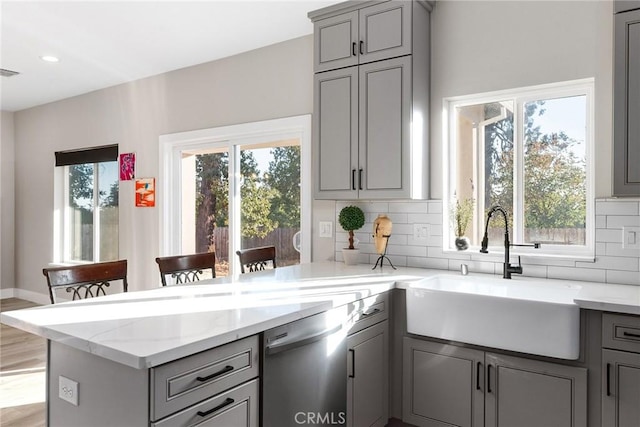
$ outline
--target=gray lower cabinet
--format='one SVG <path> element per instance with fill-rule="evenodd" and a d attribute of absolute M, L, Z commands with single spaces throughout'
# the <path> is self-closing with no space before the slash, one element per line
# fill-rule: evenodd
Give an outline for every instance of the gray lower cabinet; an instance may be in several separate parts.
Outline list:
<path fill-rule="evenodd" d="M 636 316 L 605 313 L 602 318 L 602 341 L 603 345 L 602 356 L 602 427 L 635 427 L 640 426 L 640 316 Z"/>
<path fill-rule="evenodd" d="M 404 345 L 404 393 L 403 420 L 414 425 L 433 427 L 455 426 L 538 427 L 543 426 L 576 427 L 585 426 L 587 422 L 587 369 L 498 354 L 469 348 L 415 339 L 406 337 Z"/>
<path fill-rule="evenodd" d="M 640 119 L 640 60 L 640 9 L 636 9 L 615 14 L 614 55 L 614 143 L 613 158 L 614 164 L 613 181 L 613 196 L 640 196 Z M 633 3 L 640 8 L 640 2 L 620 2 L 628 5 Z"/>
<path fill-rule="evenodd" d="M 354 427 L 382 427 L 387 424 L 389 416 L 388 406 L 389 396 L 388 375 L 389 369 L 388 348 L 388 320 L 378 323 L 352 335 L 347 338 L 348 354 L 347 421 L 347 426 Z"/>
<path fill-rule="evenodd" d="M 192 426 L 259 427 L 259 339 L 256 335 L 185 357 L 153 368 L 137 369 L 55 342 L 49 342 L 47 378 L 48 396 L 48 426 L 160 426 L 183 427 Z M 77 406 L 58 398 L 60 376 L 78 382 Z"/>
<path fill-rule="evenodd" d="M 603 376 L 602 425 L 609 427 L 635 427 L 640 426 L 640 354 L 611 350 L 603 350 L 602 358 L 603 368 Z"/>

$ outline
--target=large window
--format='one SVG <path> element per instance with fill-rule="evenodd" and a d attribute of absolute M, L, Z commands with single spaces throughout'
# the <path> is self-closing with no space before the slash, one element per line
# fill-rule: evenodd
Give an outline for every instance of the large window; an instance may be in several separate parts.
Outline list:
<path fill-rule="evenodd" d="M 448 123 L 449 180 L 445 184 L 447 214 L 450 220 L 446 222 L 445 248 L 453 248 L 454 235 L 460 234 L 455 213 L 466 210 L 469 221 L 464 234 L 470 239 L 472 248 L 479 246 L 484 232 L 488 209 L 498 204 L 507 212 L 511 241 L 524 244 L 541 243 L 542 247 L 531 253 L 570 255 L 593 255 L 593 234 L 591 148 L 593 142 L 592 119 L 592 102 L 593 80 L 578 81 L 446 100 Z M 490 246 L 499 252 L 503 242 L 505 225 L 501 215 L 492 216 L 488 229 Z M 524 253 L 532 249 L 521 248 Z"/>
<path fill-rule="evenodd" d="M 69 263 L 96 262 L 114 260 L 118 259 L 118 219 L 119 189 L 117 155 L 117 145 L 77 151 L 56 152 L 56 165 L 61 171 L 61 211 L 59 236 L 60 254 L 55 261 Z"/>
<path fill-rule="evenodd" d="M 238 270 L 236 250 L 269 245 L 275 246 L 278 266 L 297 264 L 310 258 L 309 214 L 310 196 L 303 183 L 310 172 L 304 172 L 306 162 L 304 152 L 308 156 L 310 137 L 310 119 L 304 116 L 162 136 L 163 175 L 167 176 L 161 180 L 167 186 L 162 192 L 168 194 L 162 207 L 163 220 L 162 245 L 164 254 L 216 252 L 216 276 L 223 276 Z"/>

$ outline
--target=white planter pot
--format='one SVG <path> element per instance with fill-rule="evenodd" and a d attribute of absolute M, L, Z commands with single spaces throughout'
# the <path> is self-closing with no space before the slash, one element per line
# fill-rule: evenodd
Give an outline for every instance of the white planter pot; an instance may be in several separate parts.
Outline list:
<path fill-rule="evenodd" d="M 345 264 L 348 265 L 355 265 L 359 263 L 359 255 L 360 253 L 359 249 L 348 249 L 344 248 L 346 249 L 342 249 L 343 259 Z"/>

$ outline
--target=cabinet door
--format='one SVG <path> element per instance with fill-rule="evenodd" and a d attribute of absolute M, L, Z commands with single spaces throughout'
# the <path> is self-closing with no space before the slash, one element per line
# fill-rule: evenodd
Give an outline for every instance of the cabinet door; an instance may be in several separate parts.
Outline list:
<path fill-rule="evenodd" d="M 358 52 L 360 56 L 359 60 L 360 64 L 411 54 L 411 24 L 412 2 L 400 1 L 391 1 L 361 9 L 359 15 L 359 31 Z"/>
<path fill-rule="evenodd" d="M 314 71 L 317 72 L 357 65 L 358 61 L 358 11 L 355 11 L 320 20 L 314 23 Z"/>
<path fill-rule="evenodd" d="M 403 421 L 419 426 L 438 427 L 451 426 L 468 427 L 472 426 L 479 427 L 484 426 L 484 380 L 483 371 L 484 353 L 478 350 L 419 340 L 405 338 L 404 344 L 403 383 Z"/>
<path fill-rule="evenodd" d="M 587 426 L 587 369 L 488 353 L 485 355 L 487 383 L 485 397 L 486 427 L 537 427 L 544 426 L 567 427 Z"/>
<path fill-rule="evenodd" d="M 603 355 L 602 418 L 602 425 L 613 427 L 636 427 L 640 425 L 640 354 L 623 352 L 611 350 L 603 350 Z"/>
<path fill-rule="evenodd" d="M 411 93 L 411 57 L 406 56 L 360 66 L 359 92 L 360 100 L 358 189 L 360 198 L 370 199 L 375 198 L 410 198 L 410 147 Z"/>
<path fill-rule="evenodd" d="M 171 415 L 156 423 L 151 423 L 151 427 L 189 427 L 193 426 L 204 427 L 258 427 L 259 423 L 258 417 L 259 411 L 259 385 L 258 380 L 254 379 L 230 390 L 205 400 L 193 406 L 175 414 Z"/>
<path fill-rule="evenodd" d="M 640 9 L 618 14 L 615 17 L 614 108 L 614 184 L 613 195 L 626 196 L 640 196 L 640 119 L 640 61 Z"/>
<path fill-rule="evenodd" d="M 388 378 L 389 374 L 388 359 L 388 323 L 386 320 L 348 337 L 347 343 L 348 349 L 348 361 L 347 414 L 347 426 L 356 427 L 384 427 L 388 421 Z"/>
<path fill-rule="evenodd" d="M 357 181 L 358 155 L 358 66 L 316 74 L 315 79 L 314 155 L 315 166 L 317 175 L 315 189 L 315 197 L 319 199 L 352 199 L 357 198 Z"/>

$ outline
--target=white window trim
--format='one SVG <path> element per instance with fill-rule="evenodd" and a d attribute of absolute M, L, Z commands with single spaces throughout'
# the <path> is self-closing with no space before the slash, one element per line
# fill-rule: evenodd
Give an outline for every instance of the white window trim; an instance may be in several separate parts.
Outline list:
<path fill-rule="evenodd" d="M 70 210 L 67 201 L 69 198 L 69 177 L 68 170 L 69 166 L 56 166 L 54 169 L 54 204 L 53 257 L 51 265 L 75 265 L 95 263 L 100 259 L 100 228 L 94 226 L 93 231 L 93 261 L 76 260 L 72 260 L 70 254 L 71 231 L 69 229 L 67 220 L 70 214 Z M 94 192 L 93 197 L 94 203 L 99 200 L 99 174 L 98 169 L 94 167 Z M 94 207 L 93 220 L 95 224 L 100 224 L 100 219 L 101 209 Z"/>
<path fill-rule="evenodd" d="M 539 249 L 523 247 L 514 247 L 511 253 L 515 255 L 521 254 L 533 257 L 552 258 L 563 258 L 575 260 L 595 260 L 595 180 L 594 157 L 594 78 L 577 80 L 477 94 L 444 98 L 442 120 L 443 140 L 443 251 L 452 253 L 457 251 L 451 246 L 450 211 L 450 183 L 455 182 L 455 171 L 451 166 L 451 161 L 456 158 L 455 145 L 450 142 L 456 138 L 456 123 L 448 117 L 455 117 L 455 107 L 492 102 L 502 99 L 510 99 L 514 101 L 514 125 L 519 141 L 523 138 L 521 120 L 523 103 L 533 100 L 555 98 L 576 95 L 586 95 L 586 106 L 587 110 L 585 143 L 586 153 L 586 207 L 585 246 L 544 245 Z M 514 212 L 514 236 L 510 236 L 512 243 L 520 243 L 517 230 L 522 230 L 523 216 L 518 214 L 523 211 L 522 198 L 518 196 Z M 523 183 L 523 169 L 516 166 L 516 174 L 514 178 L 514 186 L 521 194 Z M 503 241 L 490 243 L 489 252 L 495 254 L 504 254 Z M 520 144 L 516 143 L 513 148 L 516 150 L 514 162 L 520 162 Z M 480 246 L 471 246 L 466 253 L 477 253 Z"/>
<path fill-rule="evenodd" d="M 159 156 L 158 203 L 160 214 L 159 247 L 161 256 L 181 254 L 181 223 L 182 219 L 180 178 L 182 174 L 181 169 L 180 152 L 187 150 L 197 150 L 202 148 L 221 147 L 229 148 L 229 162 L 236 162 L 239 166 L 239 146 L 247 144 L 257 144 L 286 139 L 299 139 L 301 150 L 301 244 L 300 261 L 307 264 L 311 260 L 311 114 L 291 117 L 162 135 L 159 138 L 160 147 Z M 230 194 L 235 195 L 231 198 L 229 218 L 229 226 L 233 231 L 231 236 L 239 236 L 240 224 L 235 219 L 234 212 L 239 212 L 239 189 L 235 188 L 235 180 L 230 179 Z M 229 253 L 234 254 L 240 247 L 239 238 L 231 238 Z M 231 275 L 239 270 L 238 260 L 230 256 Z"/>

